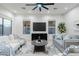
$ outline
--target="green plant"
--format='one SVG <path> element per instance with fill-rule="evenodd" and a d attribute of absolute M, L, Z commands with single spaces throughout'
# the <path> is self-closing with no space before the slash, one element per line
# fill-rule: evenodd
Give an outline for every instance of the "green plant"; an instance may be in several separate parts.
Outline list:
<path fill-rule="evenodd" d="M 66 31 L 65 23 L 64 22 L 60 22 L 62 23 L 59 23 L 58 28 L 59 32 L 61 33 L 65 33 Z"/>

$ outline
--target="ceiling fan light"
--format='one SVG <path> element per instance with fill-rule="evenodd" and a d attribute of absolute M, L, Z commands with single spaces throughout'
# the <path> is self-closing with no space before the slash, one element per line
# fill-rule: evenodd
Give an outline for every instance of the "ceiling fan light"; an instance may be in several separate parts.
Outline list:
<path fill-rule="evenodd" d="M 41 4 L 38 4 L 38 7 L 41 7 Z"/>

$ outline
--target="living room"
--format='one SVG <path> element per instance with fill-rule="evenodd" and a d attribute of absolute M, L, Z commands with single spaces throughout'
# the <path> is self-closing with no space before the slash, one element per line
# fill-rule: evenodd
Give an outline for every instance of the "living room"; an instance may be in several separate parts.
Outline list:
<path fill-rule="evenodd" d="M 15 56 L 20 55 L 20 56 L 31 55 L 46 55 L 44 56 L 50 55 L 48 56 L 53 55 L 61 55 L 61 57 L 64 53 L 64 55 L 68 55 L 69 54 L 65 54 L 69 51 L 65 52 L 65 51 L 67 47 L 61 46 L 65 44 L 61 44 L 57 41 L 53 41 L 53 40 L 59 38 L 56 36 L 60 36 L 62 32 L 64 36 L 64 32 L 65 33 L 67 37 L 66 38 L 71 39 L 69 38 L 68 37 L 68 35 L 76 36 L 75 35 L 77 36 L 79 32 L 77 31 L 79 30 L 78 26 L 79 22 L 78 18 L 79 4 L 77 3 L 46 3 L 48 4 L 42 3 L 30 3 L 32 4 L 28 3 L 3 3 L 1 4 L 0 5 L 0 21 L 1 19 L 0 23 L 1 25 L 0 32 L 1 30 L 0 35 L 1 47 L 5 46 L 5 44 L 10 43 L 11 47 L 13 48 L 11 49 L 14 49 L 11 54 L 11 55 L 17 55 Z M 32 42 L 33 37 L 32 39 L 33 34 L 38 35 L 37 37 L 39 37 L 37 38 L 36 37 L 35 35 L 34 41 L 36 39 L 38 39 L 42 38 L 43 39 L 42 41 L 45 39 L 46 43 L 45 44 L 46 48 L 45 46 L 46 51 L 44 53 L 42 52 L 34 52 L 34 48 L 37 46 L 34 47 L 35 43 L 33 45 Z M 77 42 L 74 42 L 73 44 L 71 40 L 70 41 L 66 40 L 65 41 L 69 41 L 67 42 L 65 42 L 68 47 L 74 45 L 76 46 L 73 47 L 79 47 L 77 46 L 79 45 L 75 43 L 78 42 L 78 38 L 77 41 L 75 40 Z M 63 24 L 63 23 L 65 24 L 65 28 L 63 30 L 65 31 L 62 31 L 62 30 L 58 28 L 59 24 Z M 3 55 L 8 54 L 6 55 L 10 55 L 8 51 L 7 53 L 5 49 L 5 52 L 2 52 Z M 39 6 L 36 8 L 35 7 L 39 4 L 42 5 L 41 10 Z M 75 52 L 70 55 L 79 55 Z M 18 50 L 17 54 L 15 53 L 16 51 L 14 50 L 18 49 L 19 51 Z M 6 40 L 10 41 L 4 44 L 4 41 L 8 41 Z M 6 20 L 10 20 L 10 24 L 9 21 L 8 24 Z M 12 39 L 11 41 L 9 40 L 8 39 L 8 38 Z M 60 40 L 64 41 L 64 38 Z M 16 39 L 22 39 L 20 40 L 14 40 Z M 46 35 L 44 39 L 44 37 L 43 35 Z M 76 50 L 78 52 L 79 52 L 77 48 Z M 40 44 L 40 43 L 38 42 L 39 46 Z M 55 48 L 54 50 L 54 46 L 56 46 Z M 7 40 L 4 39 L 7 38 Z M 55 35 L 55 39 L 54 37 Z M 41 40 L 37 40 L 39 41 Z M 15 44 L 16 42 L 16 46 Z M 41 46 L 42 44 L 41 42 L 41 44 Z M 37 25 L 39 26 L 36 26 Z M 7 27 L 8 26 L 10 27 Z M 8 36 L 10 37 L 7 37 Z M 5 40 L 2 40 L 3 39 Z M 44 45 L 44 42 L 43 43 Z M 68 44 L 70 45 L 67 45 Z M 44 49 L 44 46 L 43 47 Z M 29 51 L 31 52 L 28 52 Z M 61 52 L 62 51 L 64 52 Z"/>

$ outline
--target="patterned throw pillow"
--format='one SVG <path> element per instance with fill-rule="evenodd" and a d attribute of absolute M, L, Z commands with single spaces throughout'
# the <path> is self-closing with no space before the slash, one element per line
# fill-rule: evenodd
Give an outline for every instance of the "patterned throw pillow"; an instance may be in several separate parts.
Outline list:
<path fill-rule="evenodd" d="M 56 34 L 55 39 L 60 40 L 62 40 L 61 35 L 57 35 Z"/>

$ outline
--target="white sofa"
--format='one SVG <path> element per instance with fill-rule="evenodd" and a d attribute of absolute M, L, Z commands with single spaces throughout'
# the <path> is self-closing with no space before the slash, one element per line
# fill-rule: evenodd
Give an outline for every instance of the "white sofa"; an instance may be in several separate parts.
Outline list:
<path fill-rule="evenodd" d="M 25 40 L 21 38 L 14 38 L 14 36 L 12 35 L 8 36 L 0 36 L 0 47 L 3 47 L 1 48 L 0 49 L 0 55 L 9 55 L 7 56 L 11 55 L 15 55 L 17 50 L 21 48 L 25 43 Z M 7 53 L 5 53 L 7 51 L 5 50 L 8 49 Z M 3 51 L 4 51 L 5 51 L 4 53 Z"/>

